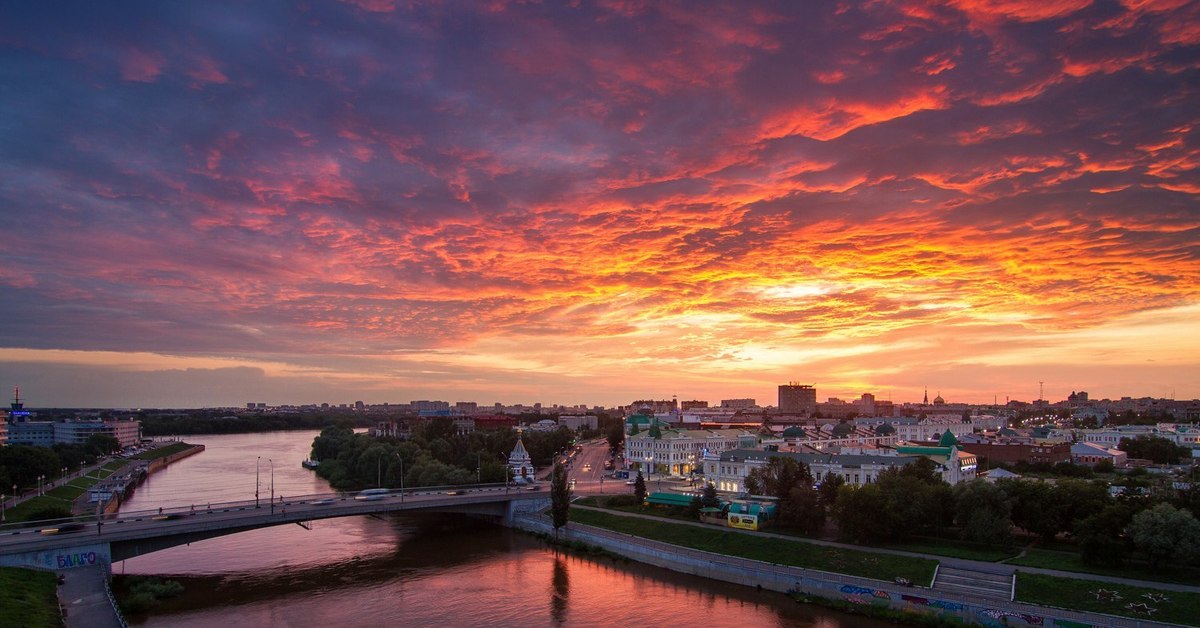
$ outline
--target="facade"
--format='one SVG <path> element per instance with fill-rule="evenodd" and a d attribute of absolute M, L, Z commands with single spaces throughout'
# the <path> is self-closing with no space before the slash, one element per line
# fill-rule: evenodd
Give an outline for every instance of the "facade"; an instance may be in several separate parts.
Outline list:
<path fill-rule="evenodd" d="M 598 417 L 594 415 L 563 415 L 558 418 L 558 425 L 567 427 L 573 431 L 578 431 L 582 429 L 587 429 L 594 430 L 598 428 Z"/>
<path fill-rule="evenodd" d="M 961 421 L 961 417 L 949 418 L 936 418 L 928 417 L 923 419 L 910 417 L 872 417 L 853 420 L 856 426 L 877 426 L 889 422 L 896 430 L 896 436 L 901 441 L 919 442 L 937 440 L 944 432 L 948 430 L 957 437 L 972 433 L 975 426 L 970 422 Z"/>
<path fill-rule="evenodd" d="M 826 424 L 816 427 L 807 427 L 793 426 L 783 430 L 780 436 L 782 444 L 794 450 L 798 448 L 828 449 L 836 447 L 883 447 L 896 445 L 898 441 L 895 430 L 855 427 L 846 422 L 845 424 Z M 844 425 L 846 428 L 839 428 L 838 425 Z"/>
<path fill-rule="evenodd" d="M 789 413 L 811 415 L 817 410 L 816 391 L 815 386 L 798 384 L 794 381 L 778 387 L 778 409 L 780 413 L 788 414 Z"/>
<path fill-rule="evenodd" d="M 15 421 L 8 424 L 8 445 L 27 445 L 49 447 L 54 444 L 54 423 L 49 421 Z"/>
<path fill-rule="evenodd" d="M 518 439 L 516 444 L 508 459 L 508 466 L 513 478 L 522 478 L 517 482 L 533 481 L 534 477 L 534 469 L 531 458 L 524 446 L 519 434 Z"/>
<path fill-rule="evenodd" d="M 756 398 L 741 398 L 739 399 L 724 399 L 720 401 L 720 408 L 724 409 L 739 410 L 749 410 L 757 408 Z"/>
<path fill-rule="evenodd" d="M 690 410 L 703 409 L 708 408 L 708 402 L 700 400 L 681 401 L 681 411 L 686 412 Z"/>
<path fill-rule="evenodd" d="M 743 430 L 681 430 L 660 428 L 661 438 L 652 437 L 649 431 L 642 431 L 625 439 L 624 455 L 628 464 L 637 469 L 651 469 L 651 472 L 685 475 L 697 470 L 705 456 L 744 446 L 756 446 L 758 441 L 757 436 Z"/>
<path fill-rule="evenodd" d="M 1106 460 L 1112 462 L 1115 467 L 1124 466 L 1127 462 L 1127 456 L 1125 452 L 1096 443 L 1081 442 L 1073 444 L 1071 448 L 1072 461 L 1077 464 L 1092 466 Z"/>
<path fill-rule="evenodd" d="M 706 479 L 714 484 L 720 492 L 745 493 L 745 479 L 752 469 L 767 466 L 770 457 L 780 456 L 794 459 L 807 465 L 816 479 L 821 480 L 832 475 L 840 475 L 848 485 L 859 486 L 875 482 L 880 474 L 886 469 L 903 467 L 917 459 L 913 456 L 898 456 L 894 452 L 874 454 L 833 454 L 790 452 L 776 452 L 753 449 L 735 449 L 704 457 L 704 468 Z"/>
<path fill-rule="evenodd" d="M 1045 463 L 1050 465 L 1072 461 L 1071 445 L 1065 442 L 1045 441 L 1004 437 L 993 437 L 978 435 L 966 435 L 959 439 L 959 446 L 963 451 L 967 451 L 987 460 L 990 464 L 1003 463 L 1009 464 L 1020 462 L 1034 464 Z"/>
<path fill-rule="evenodd" d="M 7 420 L 3 421 L 0 421 L 0 447 L 5 445 L 7 441 Z"/>

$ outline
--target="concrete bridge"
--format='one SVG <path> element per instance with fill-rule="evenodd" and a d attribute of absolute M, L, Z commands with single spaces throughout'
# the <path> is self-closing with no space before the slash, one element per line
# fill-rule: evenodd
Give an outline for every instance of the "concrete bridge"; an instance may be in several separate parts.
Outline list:
<path fill-rule="evenodd" d="M 475 485 L 387 491 L 369 495 L 333 493 L 274 500 L 228 502 L 165 510 L 122 513 L 102 519 L 53 521 L 0 526 L 0 565 L 59 570 L 96 565 L 110 566 L 113 562 L 175 546 L 253 529 L 339 517 L 370 515 L 404 511 L 461 513 L 493 518 L 508 525 L 516 513 L 540 510 L 549 506 L 549 491 L 532 491 L 527 488 L 501 485 Z"/>

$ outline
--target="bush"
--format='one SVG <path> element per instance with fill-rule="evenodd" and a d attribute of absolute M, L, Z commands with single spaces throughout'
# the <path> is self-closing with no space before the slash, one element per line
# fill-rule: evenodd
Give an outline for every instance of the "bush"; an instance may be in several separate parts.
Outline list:
<path fill-rule="evenodd" d="M 615 507 L 636 506 L 641 505 L 636 495 L 628 494 L 630 495 L 617 495 L 608 497 L 605 505 L 609 507 Z"/>

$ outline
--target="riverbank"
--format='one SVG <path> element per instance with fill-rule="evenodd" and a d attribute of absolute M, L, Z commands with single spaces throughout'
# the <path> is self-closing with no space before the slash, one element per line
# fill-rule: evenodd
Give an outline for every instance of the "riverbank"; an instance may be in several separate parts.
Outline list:
<path fill-rule="evenodd" d="M 1005 599 L 991 599 L 966 595 L 951 595 L 933 588 L 918 585 L 902 586 L 890 581 L 817 570 L 695 549 L 572 521 L 555 535 L 550 519 L 538 513 L 514 517 L 514 527 L 541 535 L 554 536 L 563 542 L 593 546 L 629 559 L 679 572 L 793 595 L 800 601 L 824 603 L 843 610 L 846 603 L 871 609 L 883 615 L 896 613 L 935 623 L 945 621 L 989 625 L 1030 625 L 1148 627 L 1178 625 L 1153 621 L 1148 617 L 1132 618 L 1032 605 Z M 688 525 L 660 521 L 658 527 Z"/>
<path fill-rule="evenodd" d="M 57 578 L 53 573 L 31 569 L 11 567 L 0 567 L 0 626 L 64 626 L 57 593 Z"/>

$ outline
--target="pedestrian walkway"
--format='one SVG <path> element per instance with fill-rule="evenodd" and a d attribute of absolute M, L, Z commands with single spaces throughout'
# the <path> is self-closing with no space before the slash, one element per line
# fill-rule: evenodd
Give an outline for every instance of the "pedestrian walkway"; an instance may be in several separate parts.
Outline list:
<path fill-rule="evenodd" d="M 102 565 L 92 565 L 58 572 L 65 580 L 58 590 L 59 602 L 64 611 L 67 628 L 120 628 L 126 625 L 117 612 L 110 598 L 107 582 L 108 576 L 106 567 Z"/>

